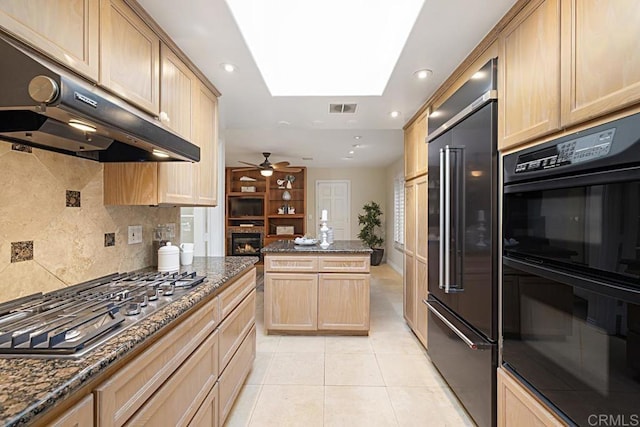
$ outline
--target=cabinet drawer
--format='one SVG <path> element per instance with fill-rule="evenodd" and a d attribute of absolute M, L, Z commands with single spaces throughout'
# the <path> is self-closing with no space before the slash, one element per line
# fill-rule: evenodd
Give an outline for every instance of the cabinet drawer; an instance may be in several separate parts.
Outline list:
<path fill-rule="evenodd" d="M 271 256 L 267 255 L 265 258 L 265 272 L 316 272 L 318 268 L 318 256 Z"/>
<path fill-rule="evenodd" d="M 205 341 L 152 397 L 144 405 L 127 423 L 128 426 L 140 426 L 144 425 L 155 426 L 165 425 L 170 426 L 186 426 L 214 386 L 218 375 L 218 332 L 216 331 L 208 337 Z"/>
<path fill-rule="evenodd" d="M 93 395 L 88 395 L 78 403 L 66 411 L 65 414 L 53 421 L 49 426 L 52 427 L 64 427 L 87 426 L 93 425 Z"/>
<path fill-rule="evenodd" d="M 151 346 L 120 370 L 106 382 L 99 386 L 95 391 L 97 416 L 101 427 L 108 426 L 122 426 L 174 372 L 208 335 L 213 332 L 219 321 L 219 302 L 217 297 L 210 301 Z"/>
<path fill-rule="evenodd" d="M 190 427 L 218 427 L 219 384 L 217 382 L 214 387 L 206 398 L 189 424 Z"/>
<path fill-rule="evenodd" d="M 239 306 L 234 310 L 230 316 L 223 321 L 219 328 L 219 333 L 220 351 L 219 355 L 220 369 L 223 370 L 229 362 L 231 358 L 249 331 L 255 323 L 256 301 L 256 292 L 254 289 L 251 294 L 245 298 Z"/>
<path fill-rule="evenodd" d="M 246 273 L 239 278 L 232 284 L 225 289 L 219 296 L 220 300 L 221 315 L 221 319 L 226 318 L 231 312 L 256 286 L 256 270 L 254 266 L 252 270 Z"/>
<path fill-rule="evenodd" d="M 256 331 L 254 326 L 251 331 L 242 343 L 240 347 L 226 368 L 222 373 L 219 379 L 219 425 L 223 425 L 233 406 L 235 399 L 242 387 L 247 375 L 251 369 L 255 357 L 256 349 Z"/>
<path fill-rule="evenodd" d="M 367 273 L 370 271 L 370 255 L 364 256 L 322 256 L 318 257 L 318 271 L 323 272 L 330 272 Z"/>

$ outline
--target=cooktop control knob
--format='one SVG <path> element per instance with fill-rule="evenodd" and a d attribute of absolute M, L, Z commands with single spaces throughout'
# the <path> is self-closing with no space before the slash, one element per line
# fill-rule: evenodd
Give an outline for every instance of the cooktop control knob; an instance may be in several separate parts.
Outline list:
<path fill-rule="evenodd" d="M 39 75 L 33 78 L 30 82 L 28 88 L 28 93 L 33 100 L 39 103 L 48 103 L 53 101 L 57 98 L 59 91 L 58 83 L 48 76 Z"/>

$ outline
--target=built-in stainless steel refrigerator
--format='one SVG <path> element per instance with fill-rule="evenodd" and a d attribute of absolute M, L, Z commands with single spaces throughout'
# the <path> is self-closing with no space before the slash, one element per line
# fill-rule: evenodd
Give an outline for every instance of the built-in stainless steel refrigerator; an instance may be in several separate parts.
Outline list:
<path fill-rule="evenodd" d="M 428 329 L 429 356 L 478 426 L 492 426 L 496 424 L 496 378 L 498 330 L 497 325 L 497 292 L 498 168 L 497 141 L 496 58 L 489 62 L 443 104 L 430 114 L 428 121 L 428 282 L 429 296 L 425 302 L 429 308 Z"/>

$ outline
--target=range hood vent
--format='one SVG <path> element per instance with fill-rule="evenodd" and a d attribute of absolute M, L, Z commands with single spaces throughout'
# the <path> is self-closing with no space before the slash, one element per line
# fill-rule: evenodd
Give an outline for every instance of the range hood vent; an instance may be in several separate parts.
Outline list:
<path fill-rule="evenodd" d="M 352 114 L 356 112 L 357 104 L 353 103 L 348 103 L 350 104 L 329 104 L 329 113 L 338 114 Z"/>
<path fill-rule="evenodd" d="M 54 64 L 14 41 L 0 36 L 0 56 L 2 63 L 0 70 L 0 139 L 103 162 L 178 161 L 200 161 L 200 148 L 182 138 L 161 125 L 159 121 L 139 111 L 122 100 Z"/>

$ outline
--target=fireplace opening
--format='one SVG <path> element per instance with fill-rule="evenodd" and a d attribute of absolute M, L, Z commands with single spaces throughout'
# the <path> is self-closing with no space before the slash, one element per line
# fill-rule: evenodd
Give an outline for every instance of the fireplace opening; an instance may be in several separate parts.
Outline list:
<path fill-rule="evenodd" d="M 232 255 L 247 256 L 260 256 L 261 242 L 261 237 L 260 233 L 232 233 L 231 240 Z"/>

